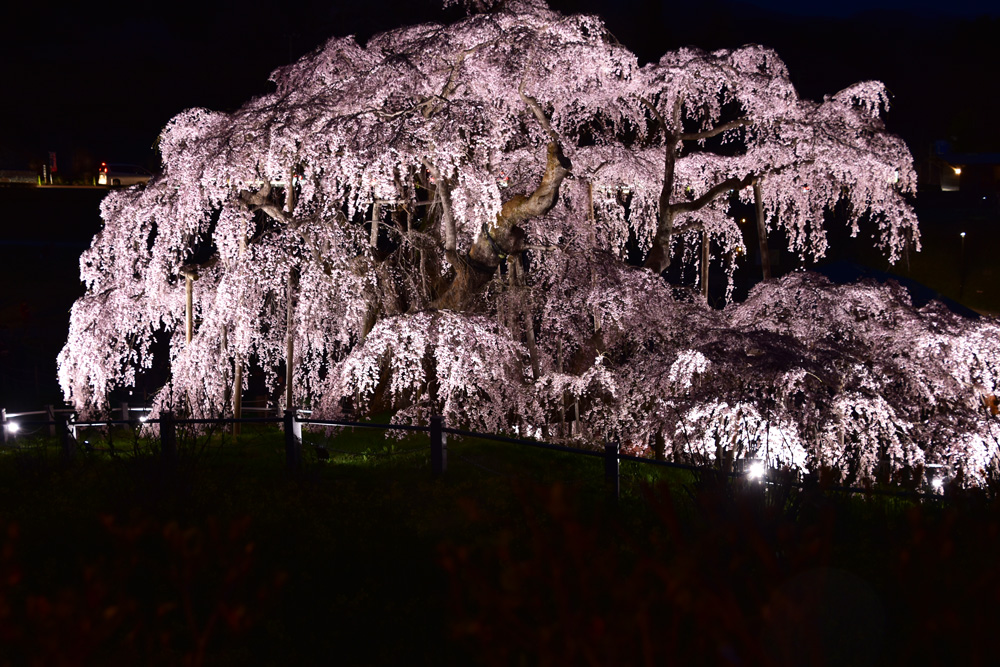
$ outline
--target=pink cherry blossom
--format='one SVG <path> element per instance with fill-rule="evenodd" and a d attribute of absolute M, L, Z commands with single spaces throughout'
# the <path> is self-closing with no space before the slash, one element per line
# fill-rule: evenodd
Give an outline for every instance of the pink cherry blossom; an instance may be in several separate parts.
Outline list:
<path fill-rule="evenodd" d="M 170 380 L 156 401 L 193 415 L 227 414 L 253 372 L 276 391 L 287 363 L 293 365 L 293 402 L 321 417 L 391 408 L 397 422 L 422 422 L 439 413 L 452 425 L 592 443 L 618 437 L 627 451 L 706 463 L 723 456 L 754 457 L 799 470 L 837 466 L 850 481 L 873 476 L 883 460 L 895 467 L 935 462 L 963 467 L 971 483 L 982 483 L 996 466 L 998 426 L 983 401 L 1000 392 L 1000 329 L 994 319 L 965 320 L 934 303 L 918 310 L 895 284 L 836 286 L 813 274 L 798 273 L 759 285 L 744 303 L 713 311 L 687 288 L 669 285 L 660 274 L 672 261 L 700 265 L 704 237 L 712 241 L 710 260 L 731 274 L 748 249 L 728 206 L 759 191 L 762 228 L 785 231 L 791 251 L 813 260 L 828 250 L 823 211 L 846 201 L 851 232 L 871 223 L 889 260 L 920 244 L 916 218 L 907 198 L 916 190 L 912 159 L 903 141 L 887 133 L 880 117 L 889 100 L 880 82 L 862 82 L 817 102 L 799 98 L 777 53 L 755 45 L 711 52 L 683 48 L 643 67 L 595 15 L 563 15 L 536 1 L 514 0 L 494 6 L 472 2 L 468 16 L 450 25 L 423 24 L 376 35 L 365 44 L 340 36 L 271 76 L 276 89 L 229 114 L 193 108 L 171 119 L 158 140 L 164 173 L 146 186 L 111 192 L 102 205 L 104 227 L 80 260 L 86 292 L 72 308 L 68 340 L 59 358 L 59 378 L 67 399 L 83 411 L 103 408 L 112 389 L 131 386 L 151 363 L 157 335 L 170 337 Z M 194 334 L 186 341 L 186 287 L 191 280 Z"/>

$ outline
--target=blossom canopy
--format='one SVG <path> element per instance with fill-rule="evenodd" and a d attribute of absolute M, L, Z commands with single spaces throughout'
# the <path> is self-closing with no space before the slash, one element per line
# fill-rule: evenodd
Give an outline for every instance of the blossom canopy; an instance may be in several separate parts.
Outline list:
<path fill-rule="evenodd" d="M 968 323 L 935 307 L 915 310 L 898 288 L 869 286 L 835 287 L 808 273 L 763 283 L 746 303 L 716 312 L 668 284 L 662 274 L 674 262 L 717 263 L 731 275 L 747 245 L 729 209 L 737 201 L 756 204 L 760 233 L 782 230 L 793 252 L 816 259 L 828 249 L 824 213 L 843 203 L 852 232 L 869 223 L 890 261 L 919 244 L 917 221 L 907 198 L 916 189 L 911 155 L 880 121 L 889 99 L 880 82 L 862 82 L 817 102 L 800 99 L 778 54 L 756 44 L 712 52 L 683 48 L 644 66 L 594 15 L 562 15 L 539 2 L 513 0 L 454 22 L 401 27 L 360 44 L 352 37 L 335 38 L 297 62 L 272 73 L 275 90 L 230 114 L 191 108 L 172 119 L 159 138 L 164 173 L 146 186 L 112 191 L 102 203 L 103 229 L 80 260 L 86 294 L 75 303 L 58 373 L 67 398 L 83 409 L 101 409 L 115 388 L 131 386 L 151 364 L 158 337 L 169 336 L 169 388 L 158 395 L 157 404 L 208 416 L 236 409 L 252 372 L 276 393 L 285 371 L 287 402 L 330 416 L 390 408 L 398 421 L 420 421 L 441 413 L 452 423 L 489 430 L 523 428 L 555 438 L 621 437 L 632 451 L 710 460 L 725 446 L 801 469 L 834 462 L 855 475 L 869 475 L 880 457 L 905 465 L 953 455 L 930 445 L 948 438 L 985 472 L 995 454 L 994 423 L 982 415 L 982 397 L 997 394 L 996 323 Z"/>

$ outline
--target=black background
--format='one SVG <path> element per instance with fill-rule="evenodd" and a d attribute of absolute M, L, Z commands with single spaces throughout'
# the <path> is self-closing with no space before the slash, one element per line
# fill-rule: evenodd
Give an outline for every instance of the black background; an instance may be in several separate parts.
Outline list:
<path fill-rule="evenodd" d="M 160 129 L 176 112 L 195 106 L 232 111 L 253 96 L 269 91 L 268 73 L 319 46 L 332 35 L 356 34 L 361 41 L 375 32 L 410 23 L 459 17 L 463 12 L 455 7 L 443 12 L 437 2 L 330 3 L 305 0 L 293 3 L 180 2 L 133 6 L 87 3 L 43 10 L 37 4 L 19 3 L 3 10 L 0 59 L 4 74 L 0 110 L 0 169 L 34 168 L 54 150 L 63 173 L 92 172 L 95 161 L 132 162 L 156 168 L 155 141 Z M 651 0 L 554 0 L 558 10 L 599 12 L 619 39 L 646 62 L 673 48 L 690 45 L 711 49 L 757 42 L 775 48 L 787 63 L 801 94 L 816 99 L 861 79 L 883 79 L 893 95 L 893 108 L 886 119 L 891 130 L 904 136 L 918 160 L 933 139 L 951 139 L 964 150 L 1000 150 L 995 42 L 1000 35 L 1000 10 L 975 17 L 985 3 L 910 4 L 906 10 L 871 10 L 847 18 L 822 16 L 844 8 L 834 4 L 808 4 L 814 15 L 779 13 L 753 5 L 714 1 L 684 4 Z"/>

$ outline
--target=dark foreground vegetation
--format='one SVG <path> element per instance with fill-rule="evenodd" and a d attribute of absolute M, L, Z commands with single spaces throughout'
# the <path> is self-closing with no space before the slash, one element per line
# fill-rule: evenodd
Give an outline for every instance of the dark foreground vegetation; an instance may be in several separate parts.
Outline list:
<path fill-rule="evenodd" d="M 674 664 L 776 665 L 987 664 L 997 655 L 1000 594 L 1000 507 L 991 493 L 932 500 L 769 487 L 624 463 L 621 502 L 607 500 L 601 460 L 485 442 L 450 442 L 447 474 L 432 480 L 426 436 L 387 442 L 380 432 L 306 433 L 306 464 L 299 474 L 286 473 L 281 433 L 263 430 L 240 437 L 186 437 L 177 468 L 163 468 L 152 444 L 118 433 L 111 444 L 86 435 L 97 449 L 64 463 L 55 444 L 37 440 L 0 453 L 0 664 L 380 664 L 613 665 Z"/>

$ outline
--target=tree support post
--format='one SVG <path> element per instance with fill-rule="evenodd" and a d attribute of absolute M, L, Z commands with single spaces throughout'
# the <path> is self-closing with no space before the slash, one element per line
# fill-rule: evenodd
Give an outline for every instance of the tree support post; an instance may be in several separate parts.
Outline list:
<path fill-rule="evenodd" d="M 283 424 L 285 437 L 286 465 L 290 471 L 295 471 L 300 469 L 302 464 L 302 450 L 301 423 L 297 421 L 296 414 L 294 410 L 289 409 L 284 412 L 284 420 Z"/>
<path fill-rule="evenodd" d="M 224 417 L 232 401 L 232 387 L 229 377 L 229 368 L 227 363 L 222 369 L 222 375 L 223 397 L 220 416 Z M 228 359 L 229 354 L 228 335 L 228 325 L 223 325 L 221 333 L 221 342 L 220 347 L 223 358 Z"/>
<path fill-rule="evenodd" d="M 76 458 L 77 442 L 75 436 L 74 429 L 71 425 L 69 419 L 63 419 L 56 423 L 60 432 L 61 448 L 61 455 L 64 463 L 70 463 Z"/>
<path fill-rule="evenodd" d="M 709 287 L 709 273 L 710 251 L 710 237 L 707 229 L 703 229 L 702 234 L 702 246 L 701 271 L 701 284 L 703 297 L 708 303 Z"/>
<path fill-rule="evenodd" d="M 755 204 L 755 213 L 762 268 L 762 276 L 764 281 L 771 280 L 771 271 L 769 250 L 765 217 L 763 205 L 763 198 L 760 178 L 754 180 L 753 185 L 753 189 Z"/>
<path fill-rule="evenodd" d="M 432 472 L 435 477 L 443 475 L 447 467 L 447 437 L 444 431 L 444 424 L 443 417 L 439 416 L 432 416 L 430 419 L 431 455 Z"/>
<path fill-rule="evenodd" d="M 186 320 L 185 325 L 186 339 L 186 343 L 190 344 L 193 337 L 193 278 L 189 275 L 185 277 L 186 289 Z"/>
<path fill-rule="evenodd" d="M 6 411 L 5 409 L 0 409 L 0 446 L 6 446 L 8 441 L 8 425 Z"/>
<path fill-rule="evenodd" d="M 198 279 L 197 267 L 192 265 L 186 265 L 181 267 L 179 272 L 185 279 L 185 295 L 186 299 L 185 304 L 186 308 L 185 331 L 186 343 L 190 344 L 193 338 L 194 319 L 193 306 L 193 282 Z"/>
<path fill-rule="evenodd" d="M 616 502 L 620 499 L 620 461 L 619 457 L 620 449 L 620 443 L 616 441 L 609 442 L 605 441 L 605 480 L 608 491 L 609 497 Z"/>
<path fill-rule="evenodd" d="M 242 404 L 243 374 L 242 355 L 238 350 L 234 356 L 233 408 L 233 415 L 234 419 L 238 420 L 242 419 Z M 241 232 L 239 236 L 239 257 L 241 261 L 244 256 L 247 248 L 247 241 L 245 233 Z M 238 437 L 241 433 L 241 423 L 237 420 L 233 425 L 233 435 Z"/>
<path fill-rule="evenodd" d="M 235 364 L 233 390 L 233 415 L 234 419 L 238 420 L 242 419 L 242 395 L 243 373 L 241 354 L 237 353 L 235 359 Z M 233 425 L 233 435 L 238 437 L 241 433 L 241 423 L 237 420 Z"/>
<path fill-rule="evenodd" d="M 295 271 L 290 270 L 287 278 L 286 305 L 286 367 L 285 388 L 286 398 L 285 407 L 286 411 L 292 410 L 294 398 L 294 308 Z"/>
<path fill-rule="evenodd" d="M 174 415 L 171 411 L 161 412 L 160 419 L 161 459 L 164 464 L 171 466 L 177 462 L 178 455 L 176 433 L 176 427 L 174 419 Z"/>
<path fill-rule="evenodd" d="M 49 423 L 48 428 L 49 436 L 53 438 L 57 436 L 57 424 L 53 405 L 50 404 L 45 406 L 46 418 Z"/>

